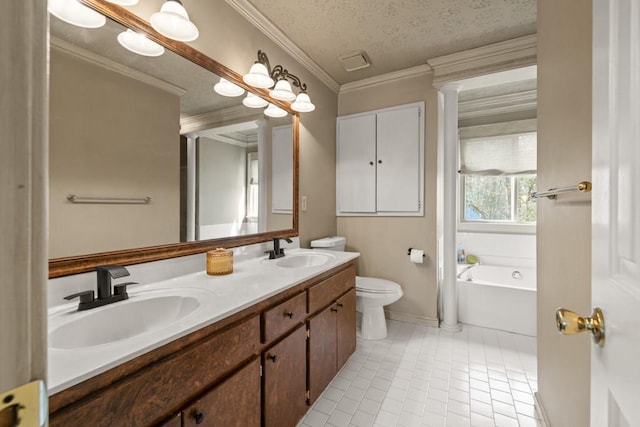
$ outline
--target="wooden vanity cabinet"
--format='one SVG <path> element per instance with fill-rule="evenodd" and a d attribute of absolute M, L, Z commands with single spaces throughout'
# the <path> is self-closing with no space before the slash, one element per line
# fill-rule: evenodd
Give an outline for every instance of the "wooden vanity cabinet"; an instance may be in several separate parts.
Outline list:
<path fill-rule="evenodd" d="M 49 401 L 51 426 L 114 426 L 141 427 L 151 426 L 174 427 L 201 426 L 294 427 L 355 349 L 355 260 L 308 280 L 215 323 L 51 396 Z"/>
<path fill-rule="evenodd" d="M 307 360 L 306 353 L 306 330 L 302 325 L 281 341 L 263 353 L 263 359 L 264 427 L 278 427 L 295 426 L 308 409 L 306 399 L 306 392 L 307 388 L 306 379 Z"/>
<path fill-rule="evenodd" d="M 198 425 L 205 426 L 246 427 L 259 427 L 261 423 L 261 413 L 260 358 L 255 359 L 212 390 L 187 407 L 181 412 L 182 420 L 182 427 L 190 427 Z"/>
<path fill-rule="evenodd" d="M 309 289 L 310 307 L 316 307 L 320 304 L 316 301 L 312 302 L 312 298 L 317 298 L 325 303 L 329 300 L 329 305 L 316 314 L 311 316 L 308 321 L 309 338 L 308 343 L 308 370 L 309 404 L 313 404 L 356 348 L 356 310 L 355 271 L 349 269 Z"/>

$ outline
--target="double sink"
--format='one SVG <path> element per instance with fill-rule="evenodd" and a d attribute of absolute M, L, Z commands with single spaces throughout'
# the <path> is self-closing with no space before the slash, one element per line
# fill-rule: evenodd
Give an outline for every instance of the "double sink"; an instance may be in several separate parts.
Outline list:
<path fill-rule="evenodd" d="M 216 302 L 217 294 L 207 289 L 184 286 L 160 289 L 147 286 L 129 293 L 129 299 L 100 307 L 84 311 L 76 311 L 74 307 L 68 304 L 61 308 L 49 310 L 49 348 L 59 350 L 73 350 L 106 345 L 159 331 L 186 327 L 190 319 L 202 318 L 200 315 Z M 255 268 L 261 270 L 266 269 L 306 269 L 323 266 L 336 258 L 334 254 L 301 250 L 276 260 L 264 260 Z"/>

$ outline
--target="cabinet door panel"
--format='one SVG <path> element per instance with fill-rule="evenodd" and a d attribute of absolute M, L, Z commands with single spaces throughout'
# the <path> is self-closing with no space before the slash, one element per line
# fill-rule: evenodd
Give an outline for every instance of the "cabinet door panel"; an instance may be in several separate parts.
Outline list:
<path fill-rule="evenodd" d="M 300 327 L 265 353 L 264 364 L 264 427 L 294 427 L 307 410 L 306 399 L 306 331 L 304 327 Z"/>
<path fill-rule="evenodd" d="M 260 362 L 257 358 L 183 411 L 183 427 L 199 426 L 220 426 L 229 427 L 233 426 L 242 427 L 260 426 Z"/>
<path fill-rule="evenodd" d="M 337 172 L 338 212 L 358 212 L 363 213 L 368 212 L 372 213 L 376 211 L 376 195 L 375 191 L 376 171 L 376 125 L 376 114 L 343 118 L 338 118 L 337 129 Z"/>
<path fill-rule="evenodd" d="M 377 113 L 377 211 L 382 212 L 417 212 L 421 209 L 419 205 L 420 199 L 421 183 L 420 169 L 421 159 L 420 146 L 420 121 L 422 117 L 418 105 L 405 108 Z"/>
<path fill-rule="evenodd" d="M 336 321 L 337 309 L 335 305 L 331 305 L 308 321 L 310 336 L 308 342 L 309 352 L 309 379 L 310 401 L 312 405 L 330 382 L 337 372 L 336 354 Z"/>
<path fill-rule="evenodd" d="M 356 349 L 356 291 L 353 289 L 337 300 L 336 305 L 338 309 L 337 316 L 337 325 L 336 329 L 337 339 L 337 369 L 339 370 L 346 362 L 350 356 Z"/>

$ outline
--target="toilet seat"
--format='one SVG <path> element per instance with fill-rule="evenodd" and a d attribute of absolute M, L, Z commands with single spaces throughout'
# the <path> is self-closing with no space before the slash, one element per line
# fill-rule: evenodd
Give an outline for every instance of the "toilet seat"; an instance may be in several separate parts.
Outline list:
<path fill-rule="evenodd" d="M 364 277 L 356 276 L 356 291 L 365 293 L 380 294 L 387 294 L 396 293 L 401 290 L 400 285 L 394 282 L 380 278 Z"/>

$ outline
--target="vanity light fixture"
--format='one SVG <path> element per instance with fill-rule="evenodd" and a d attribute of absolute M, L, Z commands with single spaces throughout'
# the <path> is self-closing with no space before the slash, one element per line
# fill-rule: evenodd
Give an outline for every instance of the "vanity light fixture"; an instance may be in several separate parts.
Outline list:
<path fill-rule="evenodd" d="M 152 57 L 161 56 L 164 52 L 164 47 L 149 39 L 145 35 L 135 32 L 128 28 L 127 30 L 119 34 L 117 37 L 118 42 L 125 48 L 130 51 L 140 55 Z"/>
<path fill-rule="evenodd" d="M 174 40 L 186 42 L 192 41 L 198 38 L 199 32 L 196 26 L 190 20 L 187 12 L 180 0 L 167 0 L 162 6 L 160 11 L 153 14 L 150 18 L 150 22 L 153 28 L 161 34 Z"/>
<path fill-rule="evenodd" d="M 284 110 L 273 104 L 269 103 L 268 107 L 264 110 L 264 114 L 269 117 L 276 118 L 284 117 L 288 114 L 286 110 Z"/>
<path fill-rule="evenodd" d="M 276 99 L 285 101 L 292 102 L 291 107 L 295 112 L 308 112 L 313 111 L 315 107 L 307 93 L 307 86 L 296 76 L 290 73 L 281 65 L 277 65 L 271 68 L 268 57 L 265 52 L 259 50 L 257 55 L 258 59 L 251 67 L 250 71 L 242 77 L 244 82 L 254 87 L 266 89 L 273 88 L 270 92 L 270 96 Z M 293 92 L 292 85 L 300 90 L 297 95 Z M 272 117 L 281 117 L 279 116 L 272 116 L 265 111 L 265 114 Z M 271 109 L 272 105 L 270 105 L 267 110 Z"/>
<path fill-rule="evenodd" d="M 235 84 L 230 82 L 224 78 L 220 78 L 220 81 L 214 85 L 214 91 L 219 94 L 223 96 L 230 97 L 235 97 L 240 96 L 244 94 L 244 89 L 240 87 Z"/>
<path fill-rule="evenodd" d="M 48 0 L 48 11 L 53 15 L 65 22 L 84 28 L 99 28 L 106 24 L 106 17 L 76 0 Z"/>
<path fill-rule="evenodd" d="M 248 91 L 247 95 L 243 101 L 244 105 L 250 108 L 261 108 L 265 107 L 269 104 L 268 101 L 267 101 L 260 97 Z"/>

